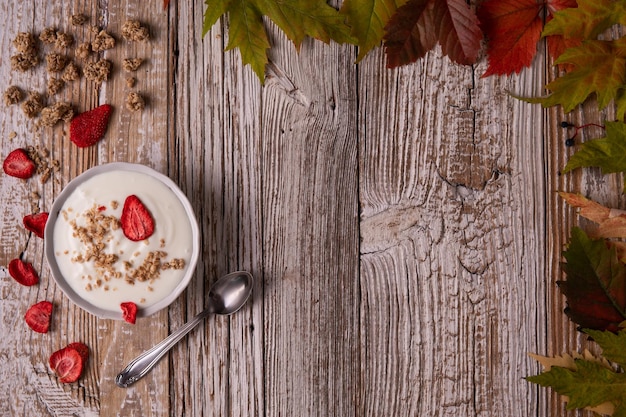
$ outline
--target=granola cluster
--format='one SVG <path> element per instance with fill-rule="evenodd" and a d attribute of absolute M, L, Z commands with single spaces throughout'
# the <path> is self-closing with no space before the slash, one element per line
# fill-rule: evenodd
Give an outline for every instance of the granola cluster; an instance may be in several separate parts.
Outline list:
<path fill-rule="evenodd" d="M 61 92 L 67 84 L 79 80 L 83 76 L 97 86 L 110 79 L 115 63 L 101 57 L 102 53 L 115 47 L 118 43 L 114 34 L 95 26 L 90 26 L 87 35 L 92 38 L 79 43 L 73 34 L 50 27 L 44 28 L 38 35 L 27 32 L 18 33 L 12 43 L 16 53 L 10 57 L 12 70 L 23 72 L 30 71 L 44 63 L 48 76 L 45 95 L 33 89 L 26 93 L 19 87 L 14 85 L 7 88 L 4 94 L 4 101 L 6 106 L 22 103 L 21 107 L 26 117 L 31 118 L 42 116 L 40 126 L 54 126 L 56 122 L 68 120 L 72 117 L 56 117 L 58 110 L 72 104 L 67 102 L 59 103 L 52 102 L 46 107 L 46 103 Z M 122 25 L 121 36 L 126 42 L 144 42 L 149 40 L 150 36 L 148 28 L 137 20 L 128 20 Z M 139 111 L 145 108 L 146 98 L 136 91 L 128 91 L 125 106 L 130 111 Z M 124 58 L 120 66 L 126 72 L 135 74 L 144 61 L 141 57 Z M 75 14 L 68 19 L 71 27 L 85 26 L 90 19 L 82 14 Z M 134 75 L 125 79 L 127 89 L 133 89 L 138 83 Z M 65 113 L 73 115 L 73 110 Z"/>
<path fill-rule="evenodd" d="M 26 150 L 31 160 L 35 161 L 36 167 L 36 173 L 40 175 L 40 183 L 45 184 L 51 177 L 53 172 L 60 172 L 60 162 L 55 159 L 51 159 L 49 150 L 45 148 L 41 148 L 38 146 L 27 146 Z"/>
<path fill-rule="evenodd" d="M 186 260 L 177 258 L 167 259 L 168 254 L 164 250 L 150 251 L 141 262 L 137 261 L 140 253 L 127 254 L 123 260 L 124 252 L 112 253 L 107 250 L 114 238 L 113 232 L 121 228 L 120 220 L 116 216 L 106 214 L 106 206 L 93 206 L 88 210 L 73 217 L 74 213 L 69 209 L 62 211 L 63 218 L 68 221 L 72 231 L 72 236 L 81 242 L 84 250 L 76 254 L 64 253 L 72 256 L 71 261 L 75 263 L 85 263 L 92 262 L 97 272 L 97 276 L 86 275 L 81 278 L 86 281 L 85 289 L 89 291 L 100 289 L 107 291 L 116 289 L 116 280 L 123 280 L 131 286 L 138 282 L 149 282 L 148 291 L 152 291 L 151 284 L 160 278 L 161 271 L 172 269 L 184 269 Z M 120 205 L 117 201 L 113 201 L 109 204 L 114 209 Z M 82 218 L 81 225 L 76 219 Z M 162 246 L 166 243 L 162 241 Z"/>

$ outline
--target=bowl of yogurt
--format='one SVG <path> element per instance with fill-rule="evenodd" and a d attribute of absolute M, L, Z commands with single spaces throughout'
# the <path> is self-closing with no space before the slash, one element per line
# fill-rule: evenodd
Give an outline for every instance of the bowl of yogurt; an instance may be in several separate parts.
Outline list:
<path fill-rule="evenodd" d="M 110 163 L 89 169 L 67 184 L 52 205 L 44 233 L 46 257 L 54 280 L 70 300 L 83 309 L 101 318 L 122 319 L 121 303 L 132 302 L 138 306 L 137 317 L 149 316 L 170 305 L 186 288 L 194 273 L 200 250 L 199 227 L 191 205 L 185 195 L 170 178 L 144 165 L 127 163 Z M 137 241 L 126 237 L 121 221 L 125 202 L 130 197 L 139 199 L 153 220 L 153 229 L 148 237 Z"/>

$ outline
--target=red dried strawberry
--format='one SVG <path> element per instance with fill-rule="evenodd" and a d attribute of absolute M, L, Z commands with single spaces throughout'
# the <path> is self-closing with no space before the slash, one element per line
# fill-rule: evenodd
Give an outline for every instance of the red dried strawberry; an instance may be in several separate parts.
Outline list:
<path fill-rule="evenodd" d="M 136 320 L 137 310 L 137 306 L 135 303 L 131 302 L 122 302 L 121 305 L 120 304 L 123 314 L 123 319 L 127 322 L 133 324 L 135 324 Z"/>
<path fill-rule="evenodd" d="M 140 241 L 148 238 L 153 234 L 155 226 L 154 221 L 150 212 L 136 195 L 131 195 L 126 198 L 123 208 L 121 218 L 121 224 L 124 235 L 129 239 L 133 241 Z"/>
<path fill-rule="evenodd" d="M 33 160 L 29 156 L 25 149 L 19 148 L 9 153 L 3 163 L 3 169 L 6 174 L 15 177 L 23 179 L 27 179 L 33 176 L 36 170 L 36 166 Z"/>
<path fill-rule="evenodd" d="M 39 277 L 32 264 L 23 261 L 19 259 L 13 259 L 9 264 L 9 274 L 19 283 L 25 286 L 31 286 L 37 284 L 39 281 Z"/>
<path fill-rule="evenodd" d="M 86 363 L 89 357 L 89 348 L 86 344 L 79 342 L 73 342 L 75 343 L 71 343 L 66 347 L 75 349 L 79 354 L 83 360 L 84 363 Z"/>
<path fill-rule="evenodd" d="M 32 214 L 28 215 L 23 218 L 23 223 L 26 229 L 36 234 L 38 237 L 43 238 L 45 226 L 49 216 L 47 212 L 41 212 L 43 213 Z"/>
<path fill-rule="evenodd" d="M 108 104 L 104 104 L 93 109 L 79 114 L 72 119 L 70 125 L 70 140 L 79 147 L 88 147 L 97 143 L 105 135 L 112 110 L 112 106 Z"/>
<path fill-rule="evenodd" d="M 49 329 L 51 319 L 51 315 L 53 307 L 52 303 L 48 301 L 41 301 L 31 306 L 27 311 L 24 317 L 26 322 L 30 328 L 36 332 L 41 333 L 47 333 Z"/>
<path fill-rule="evenodd" d="M 74 348 L 68 346 L 55 352 L 50 356 L 49 361 L 50 368 L 59 376 L 61 382 L 66 383 L 76 382 L 83 372 L 85 362 L 79 351 Z"/>

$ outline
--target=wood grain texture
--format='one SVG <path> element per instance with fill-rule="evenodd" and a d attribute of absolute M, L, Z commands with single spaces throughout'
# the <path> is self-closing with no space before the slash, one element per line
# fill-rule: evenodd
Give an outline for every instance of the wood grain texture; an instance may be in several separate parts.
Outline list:
<path fill-rule="evenodd" d="M 98 88 L 84 79 L 66 86 L 58 99 L 72 100 L 80 112 L 107 101 L 116 107 L 105 139 L 96 147 L 80 150 L 68 142 L 67 125 L 37 129 L 16 106 L 4 107 L 0 125 L 1 157 L 18 146 L 39 145 L 60 161 L 61 171 L 45 184 L 0 176 L 0 266 L 0 412 L 16 416 L 464 416 L 569 415 L 559 397 L 522 380 L 540 369 L 525 353 L 556 354 L 588 346 L 563 314 L 564 300 L 554 283 L 560 276 L 561 250 L 577 217 L 557 196 L 556 190 L 579 191 L 614 207 L 624 206 L 621 178 L 587 170 L 558 176 L 572 150 L 564 146 L 563 118 L 577 124 L 615 118 L 612 110 L 598 112 L 593 102 L 568 115 L 515 100 L 508 92 L 536 96 L 555 74 L 546 57 L 540 54 L 532 68 L 518 76 L 480 78 L 486 63 L 474 67 L 454 65 L 437 50 L 408 68 L 386 70 L 383 50 L 375 50 L 356 66 L 356 48 L 305 40 L 299 52 L 268 22 L 272 43 L 266 81 L 263 87 L 235 51 L 223 52 L 228 40 L 229 19 L 223 18 L 202 38 L 203 2 L 172 2 L 164 12 L 159 1 L 108 0 L 26 1 L 0 4 L 0 92 L 13 84 L 44 91 L 47 76 L 41 67 L 33 75 L 10 71 L 14 34 L 54 26 L 83 38 L 91 37 L 88 27 L 70 28 L 68 16 L 80 12 L 120 38 L 116 48 L 102 55 L 115 62 L 112 79 Z M 88 167 L 112 161 L 141 162 L 171 177 L 190 198 L 202 231 L 202 254 L 189 288 L 166 310 L 131 325 L 96 318 L 74 306 L 52 281 L 43 254 L 43 242 L 20 227 L 22 217 L 30 211 L 30 192 L 38 191 L 40 208 L 47 211 L 64 186 Z M 220 275 L 239 269 L 250 270 L 256 278 L 253 301 L 233 317 L 212 317 L 178 344 L 148 376 L 129 389 L 116 388 L 112 378 L 131 359 L 204 309 L 210 284 Z M 46 364 L 49 353 L 74 340 L 85 341 L 93 352 L 86 372 L 77 384 L 61 385 Z M 148 106 L 143 112 L 131 113 L 123 109 L 127 88 L 121 58 L 146 57 L 133 90 L 146 95 Z M 55 303 L 53 327 L 47 335 L 33 334 L 22 321 L 26 307 L 45 298 Z M 3 266 L 20 255 L 41 271 L 41 284 L 29 288 L 16 285 Z M 149 26 L 153 40 L 145 44 L 124 42 L 119 35 L 123 21 L 136 17 Z M 591 128 L 580 140 L 602 134 Z"/>

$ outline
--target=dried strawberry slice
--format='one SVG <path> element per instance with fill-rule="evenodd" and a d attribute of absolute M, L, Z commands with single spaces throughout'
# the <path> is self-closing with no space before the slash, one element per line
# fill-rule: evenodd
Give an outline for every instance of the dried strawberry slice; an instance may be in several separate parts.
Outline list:
<path fill-rule="evenodd" d="M 79 114 L 72 119 L 70 123 L 70 140 L 77 146 L 82 148 L 92 146 L 102 139 L 107 129 L 110 116 L 113 108 L 108 104 L 103 104 L 91 110 Z"/>
<path fill-rule="evenodd" d="M 39 281 L 39 277 L 32 264 L 23 261 L 19 259 L 12 259 L 8 265 L 9 269 L 9 274 L 19 283 L 25 286 L 31 286 L 37 284 Z"/>
<path fill-rule="evenodd" d="M 74 342 L 70 344 L 66 347 L 75 349 L 79 354 L 85 363 L 86 363 L 89 357 L 89 348 L 86 344 L 79 342 Z"/>
<path fill-rule="evenodd" d="M 19 148 L 9 153 L 3 163 L 3 169 L 6 174 L 15 177 L 23 179 L 27 179 L 33 176 L 36 170 L 36 166 L 33 160 L 29 156 L 25 149 Z"/>
<path fill-rule="evenodd" d="M 46 211 L 41 213 L 33 214 L 28 215 L 23 218 L 23 223 L 25 228 L 33 233 L 42 239 L 44 236 L 44 231 L 49 215 Z"/>
<path fill-rule="evenodd" d="M 30 328 L 36 332 L 41 333 L 47 333 L 49 329 L 51 319 L 51 315 L 53 307 L 52 303 L 48 301 L 41 301 L 31 306 L 27 311 L 24 317 L 27 324 Z"/>
<path fill-rule="evenodd" d="M 148 238 L 153 234 L 155 226 L 154 221 L 150 212 L 136 195 L 130 195 L 125 200 L 120 221 L 123 232 L 126 237 L 133 241 L 140 241 Z"/>
<path fill-rule="evenodd" d="M 120 306 L 123 313 L 123 319 L 127 322 L 133 324 L 135 324 L 136 320 L 137 310 L 137 305 L 133 302 L 122 302 Z"/>
<path fill-rule="evenodd" d="M 68 346 L 55 352 L 50 356 L 49 361 L 50 368 L 59 376 L 59 380 L 64 383 L 71 383 L 76 381 L 81 375 L 83 371 L 85 362 L 79 352 L 74 348 Z"/>

